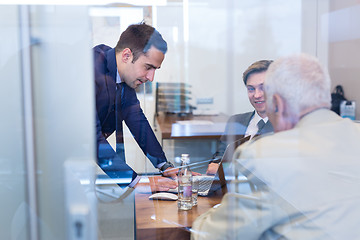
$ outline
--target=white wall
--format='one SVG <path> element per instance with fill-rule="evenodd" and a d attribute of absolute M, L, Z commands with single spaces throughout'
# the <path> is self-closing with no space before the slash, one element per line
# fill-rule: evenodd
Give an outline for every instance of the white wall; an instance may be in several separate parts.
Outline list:
<path fill-rule="evenodd" d="M 252 110 L 242 79 L 242 74 L 249 65 L 258 60 L 265 59 L 274 59 L 280 56 L 301 51 L 301 36 L 302 32 L 301 25 L 301 1 L 274 0 L 269 3 L 260 0 L 252 1 L 233 1 L 233 5 L 228 5 L 229 1 L 219 2 L 208 0 L 201 1 L 189 1 L 188 9 L 180 4 L 174 4 L 170 6 L 158 7 L 157 23 L 159 30 L 168 42 L 169 49 L 161 71 L 157 76 L 157 81 L 183 81 L 191 84 L 195 105 L 197 98 L 213 98 L 213 104 L 206 107 L 229 115 Z M 184 41 L 184 35 L 187 31 L 189 37 L 188 42 Z M 199 109 L 204 106 L 198 105 Z M 178 37 L 174 36 L 175 31 Z"/>

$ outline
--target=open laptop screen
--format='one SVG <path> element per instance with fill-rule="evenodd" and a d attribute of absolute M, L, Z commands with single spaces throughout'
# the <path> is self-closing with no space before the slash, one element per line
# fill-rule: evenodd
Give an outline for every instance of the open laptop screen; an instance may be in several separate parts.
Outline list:
<path fill-rule="evenodd" d="M 231 180 L 230 167 L 234 153 L 237 147 L 246 142 L 250 140 L 251 136 L 250 135 L 229 144 L 228 145 L 221 160 L 219 164 L 219 167 L 217 171 L 209 191 L 209 194 L 213 193 L 220 189 L 226 191 L 227 182 Z"/>

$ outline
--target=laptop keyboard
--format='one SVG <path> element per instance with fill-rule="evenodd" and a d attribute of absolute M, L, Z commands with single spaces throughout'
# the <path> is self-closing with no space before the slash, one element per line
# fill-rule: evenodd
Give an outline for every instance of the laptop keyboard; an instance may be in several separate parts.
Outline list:
<path fill-rule="evenodd" d="M 201 192 L 205 192 L 209 190 L 214 179 L 214 176 L 195 176 L 198 178 L 199 182 L 199 193 Z"/>

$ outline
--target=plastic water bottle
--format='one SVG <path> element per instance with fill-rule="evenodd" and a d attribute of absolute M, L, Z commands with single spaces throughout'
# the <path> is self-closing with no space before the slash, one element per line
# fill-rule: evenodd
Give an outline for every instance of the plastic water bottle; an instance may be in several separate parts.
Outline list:
<path fill-rule="evenodd" d="M 192 173 L 189 166 L 187 165 L 190 163 L 189 154 L 182 154 L 181 157 L 181 168 L 179 172 L 178 173 L 178 208 L 181 210 L 189 210 L 191 209 L 193 204 L 192 201 Z"/>

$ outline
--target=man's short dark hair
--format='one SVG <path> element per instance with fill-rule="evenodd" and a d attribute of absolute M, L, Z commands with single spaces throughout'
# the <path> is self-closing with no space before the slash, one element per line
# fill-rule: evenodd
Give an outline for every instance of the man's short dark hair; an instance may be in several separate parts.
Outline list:
<path fill-rule="evenodd" d="M 115 49 L 116 52 L 120 52 L 126 48 L 128 48 L 132 51 L 133 57 L 133 63 L 137 60 L 141 54 L 146 54 L 147 51 L 153 46 L 160 51 L 165 54 L 167 50 L 167 45 L 166 41 L 162 38 L 161 34 L 153 27 L 144 23 L 140 23 L 138 24 L 134 24 L 129 26 L 121 35 Z"/>
<path fill-rule="evenodd" d="M 249 66 L 243 74 L 243 79 L 245 86 L 247 83 L 247 81 L 249 76 L 254 73 L 260 73 L 266 71 L 271 63 L 274 61 L 272 60 L 261 60 L 256 62 L 255 62 Z"/>

